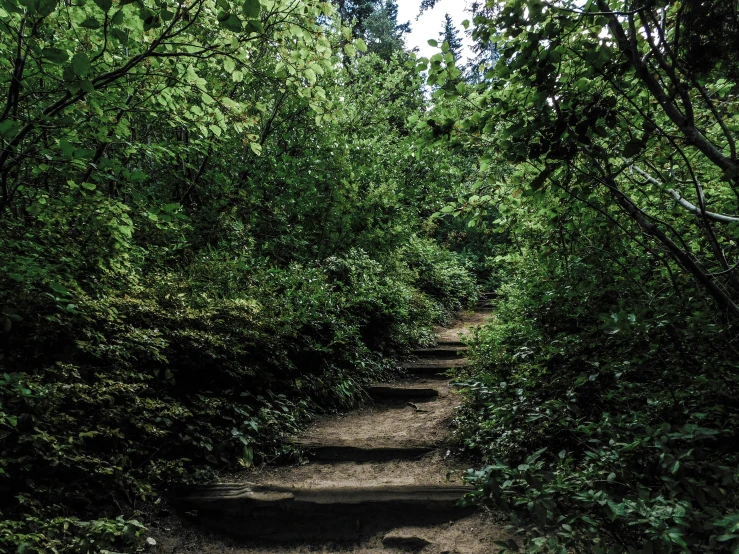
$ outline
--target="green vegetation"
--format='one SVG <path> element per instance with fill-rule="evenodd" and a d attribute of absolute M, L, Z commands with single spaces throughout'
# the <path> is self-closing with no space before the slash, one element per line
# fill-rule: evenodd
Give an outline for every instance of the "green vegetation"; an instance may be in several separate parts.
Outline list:
<path fill-rule="evenodd" d="M 476 338 L 476 368 L 462 380 L 469 402 L 458 434 L 468 447 L 482 455 L 487 464 L 469 475 L 477 490 L 470 500 L 505 511 L 530 552 L 660 553 L 675 552 L 736 552 L 739 547 L 738 355 L 735 343 L 739 295 L 737 273 L 739 218 L 735 217 L 739 195 L 739 166 L 735 143 L 739 130 L 739 105 L 735 63 L 721 49 L 739 36 L 735 18 L 698 40 L 694 34 L 691 2 L 621 2 L 600 0 L 586 3 L 505 2 L 479 11 L 474 34 L 481 43 L 496 39 L 502 57 L 478 87 L 449 89 L 451 70 L 443 60 L 429 69 L 450 100 L 435 107 L 436 126 L 454 125 L 450 135 L 434 134 L 452 148 L 479 152 L 481 176 L 465 196 L 441 211 L 464 215 L 504 235 L 508 243 L 489 250 L 501 267 L 494 272 L 501 283 L 496 321 Z M 713 57 L 704 49 L 713 41 Z"/>
<path fill-rule="evenodd" d="M 294 456 L 283 440 L 315 413 L 354 405 L 365 385 L 395 370 L 391 357 L 432 340 L 429 329 L 475 301 L 480 287 L 498 292 L 496 317 L 473 341 L 474 364 L 459 380 L 467 400 L 456 435 L 479 460 L 470 501 L 505 513 L 519 540 L 503 551 L 613 553 L 736 552 L 739 547 L 739 354 L 735 342 L 739 312 L 739 183 L 738 21 L 735 1 L 593 2 L 507 1 L 473 5 L 474 61 L 462 68 L 459 37 L 448 17 L 437 53 L 427 60 L 405 50 L 395 1 L 196 0 L 186 4 L 147 0 L 0 0 L 0 425 L 0 551 L 79 553 L 135 550 L 147 520 L 170 487 L 212 478 L 216 472 Z"/>

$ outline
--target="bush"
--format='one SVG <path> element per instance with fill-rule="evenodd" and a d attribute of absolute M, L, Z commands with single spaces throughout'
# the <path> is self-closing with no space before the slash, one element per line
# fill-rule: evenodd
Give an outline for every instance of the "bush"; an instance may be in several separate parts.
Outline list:
<path fill-rule="evenodd" d="M 431 297 L 438 300 L 438 309 L 436 315 L 436 322 L 440 324 L 447 323 L 455 313 L 464 307 L 473 305 L 478 299 L 478 289 L 469 262 L 465 262 L 458 254 L 441 248 L 433 241 L 415 237 L 401 249 L 402 260 L 415 272 L 414 278 L 419 289 Z"/>
<path fill-rule="evenodd" d="M 468 476 L 476 488 L 469 501 L 501 509 L 510 516 L 512 530 L 527 538 L 528 552 L 662 553 L 673 552 L 735 552 L 739 546 L 739 427 L 739 380 L 730 329 L 713 324 L 712 314 L 698 298 L 681 301 L 668 291 L 647 301 L 637 286 L 620 280 L 612 273 L 581 263 L 572 265 L 567 278 L 530 265 L 519 271 L 501 291 L 496 320 L 478 335 L 474 348 L 474 370 L 463 385 L 469 401 L 458 434 L 468 447 L 482 455 L 487 465 Z"/>

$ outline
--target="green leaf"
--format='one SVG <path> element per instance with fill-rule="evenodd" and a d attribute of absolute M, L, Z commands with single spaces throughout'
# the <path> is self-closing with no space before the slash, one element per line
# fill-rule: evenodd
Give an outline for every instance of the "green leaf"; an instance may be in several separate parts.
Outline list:
<path fill-rule="evenodd" d="M 80 77 L 85 77 L 91 68 L 90 60 L 86 53 L 78 53 L 73 56 L 71 60 L 71 67 L 74 74 Z"/>
<path fill-rule="evenodd" d="M 96 5 L 104 12 L 107 13 L 110 9 L 112 6 L 112 0 L 93 0 Z"/>
<path fill-rule="evenodd" d="M 11 120 L 6 120 L 1 122 L 0 123 L 0 137 L 9 137 L 13 136 L 18 129 L 19 125 L 18 122 Z"/>
<path fill-rule="evenodd" d="M 118 40 L 120 44 L 124 47 L 128 45 L 129 39 L 128 31 L 113 28 L 111 31 L 111 35 Z"/>
<path fill-rule="evenodd" d="M 264 33 L 264 29 L 263 25 L 260 21 L 256 20 L 248 20 L 245 27 L 247 32 L 260 33 L 258 34 Z"/>
<path fill-rule="evenodd" d="M 80 25 L 82 28 L 97 29 L 101 27 L 101 26 L 100 22 L 96 19 L 92 17 L 89 17 L 83 21 Z"/>
<path fill-rule="evenodd" d="M 241 464 L 245 467 L 250 467 L 253 463 L 253 451 L 252 447 L 244 445 L 241 460 Z"/>
<path fill-rule="evenodd" d="M 256 19 L 259 17 L 261 8 L 259 0 L 245 0 L 245 1 L 242 7 L 243 14 L 250 19 Z"/>
<path fill-rule="evenodd" d="M 316 75 L 312 68 L 307 68 L 304 73 L 306 77 L 311 84 L 315 84 L 316 82 Z"/>
<path fill-rule="evenodd" d="M 230 14 L 227 19 L 221 22 L 221 24 L 224 28 L 233 32 L 241 32 L 243 29 L 241 20 L 235 14 Z"/>
<path fill-rule="evenodd" d="M 630 158 L 636 156 L 641 150 L 642 146 L 641 141 L 635 139 L 628 142 L 624 148 L 623 153 L 623 157 Z"/>
<path fill-rule="evenodd" d="M 69 58 L 68 52 L 59 48 L 49 47 L 42 50 L 42 56 L 52 62 L 58 64 L 66 62 Z"/>
<path fill-rule="evenodd" d="M 95 89 L 93 83 L 88 79 L 84 79 L 79 82 L 80 88 L 82 90 L 85 92 L 90 93 L 94 92 Z"/>
<path fill-rule="evenodd" d="M 57 6 L 59 0 L 41 0 L 38 10 L 38 12 L 40 15 L 45 17 L 53 13 Z"/>
<path fill-rule="evenodd" d="M 365 42 L 362 38 L 356 38 L 354 42 L 355 49 L 361 52 L 366 52 L 367 50 L 367 46 Z"/>
<path fill-rule="evenodd" d="M 347 44 L 343 47 L 345 52 L 348 56 L 353 57 L 356 55 L 356 49 L 351 44 Z"/>
<path fill-rule="evenodd" d="M 251 150 L 258 156 L 260 156 L 262 152 L 262 147 L 259 143 L 253 142 L 251 142 L 250 145 Z"/>
<path fill-rule="evenodd" d="M 427 41 L 430 46 L 434 47 L 438 47 L 438 41 L 433 39 L 431 39 Z"/>

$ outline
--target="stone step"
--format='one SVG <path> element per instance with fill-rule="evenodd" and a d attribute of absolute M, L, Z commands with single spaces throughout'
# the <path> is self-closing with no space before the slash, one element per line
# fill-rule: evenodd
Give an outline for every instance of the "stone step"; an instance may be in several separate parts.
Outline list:
<path fill-rule="evenodd" d="M 473 509 L 459 506 L 459 501 L 470 487 L 457 485 L 403 485 L 308 488 L 289 486 L 263 486 L 251 484 L 224 484 L 194 487 L 177 493 L 174 501 L 179 507 L 195 516 L 201 526 L 231 535 L 269 541 L 282 541 L 318 539 L 353 539 L 373 533 L 409 525 L 433 525 L 450 522 L 470 514 Z"/>
<path fill-rule="evenodd" d="M 323 442 L 314 442 L 303 439 L 298 439 L 293 442 L 302 449 L 305 457 L 310 460 L 326 462 L 330 461 L 337 462 L 351 461 L 356 462 L 379 462 L 395 460 L 401 460 L 418 459 L 431 452 L 437 447 L 432 444 L 396 444 L 392 442 L 382 442 L 378 441 L 370 444 L 353 444 L 349 441 Z"/>
<path fill-rule="evenodd" d="M 413 351 L 413 355 L 420 358 L 447 359 L 456 359 L 463 355 L 468 351 L 468 347 L 458 343 L 458 345 L 454 344 L 445 344 L 432 348 L 420 348 Z"/>
<path fill-rule="evenodd" d="M 444 377 L 444 371 L 451 369 L 456 369 L 466 367 L 469 363 L 468 358 L 459 358 L 457 359 L 423 359 L 402 364 L 403 368 L 410 373 L 416 375 L 422 375 L 426 377 L 436 376 L 438 378 Z"/>
<path fill-rule="evenodd" d="M 439 348 L 450 349 L 456 351 L 464 352 L 468 350 L 468 346 L 464 343 L 458 340 L 444 340 L 442 339 L 437 341 L 437 347 Z"/>
<path fill-rule="evenodd" d="M 398 385 L 378 385 L 367 387 L 365 390 L 370 397 L 375 401 L 385 401 L 390 400 L 394 401 L 415 400 L 426 400 L 435 398 L 439 396 L 439 392 L 436 388 L 426 387 L 417 387 Z"/>

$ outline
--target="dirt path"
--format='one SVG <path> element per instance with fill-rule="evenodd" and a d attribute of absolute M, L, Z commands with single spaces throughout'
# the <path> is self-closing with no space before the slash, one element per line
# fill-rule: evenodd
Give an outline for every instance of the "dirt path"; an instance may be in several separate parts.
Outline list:
<path fill-rule="evenodd" d="M 368 391 L 375 402 L 343 415 L 319 418 L 295 441 L 304 448 L 309 464 L 290 467 L 267 467 L 237 475 L 227 483 L 197 489 L 182 499 L 184 507 L 199 525 L 188 525 L 173 515 L 158 532 L 154 533 L 160 553 L 300 554 L 309 552 L 362 554 L 419 551 L 425 554 L 476 554 L 496 551 L 491 541 L 508 537 L 487 515 L 459 506 L 458 501 L 468 489 L 461 478 L 466 467 L 448 443 L 453 417 L 460 400 L 443 375 L 447 369 L 464 365 L 462 338 L 474 327 L 485 322 L 490 315 L 488 309 L 461 316 L 452 327 L 436 329 L 438 347 L 416 351 L 417 358 L 405 366 L 414 377 L 390 384 L 379 384 Z"/>

